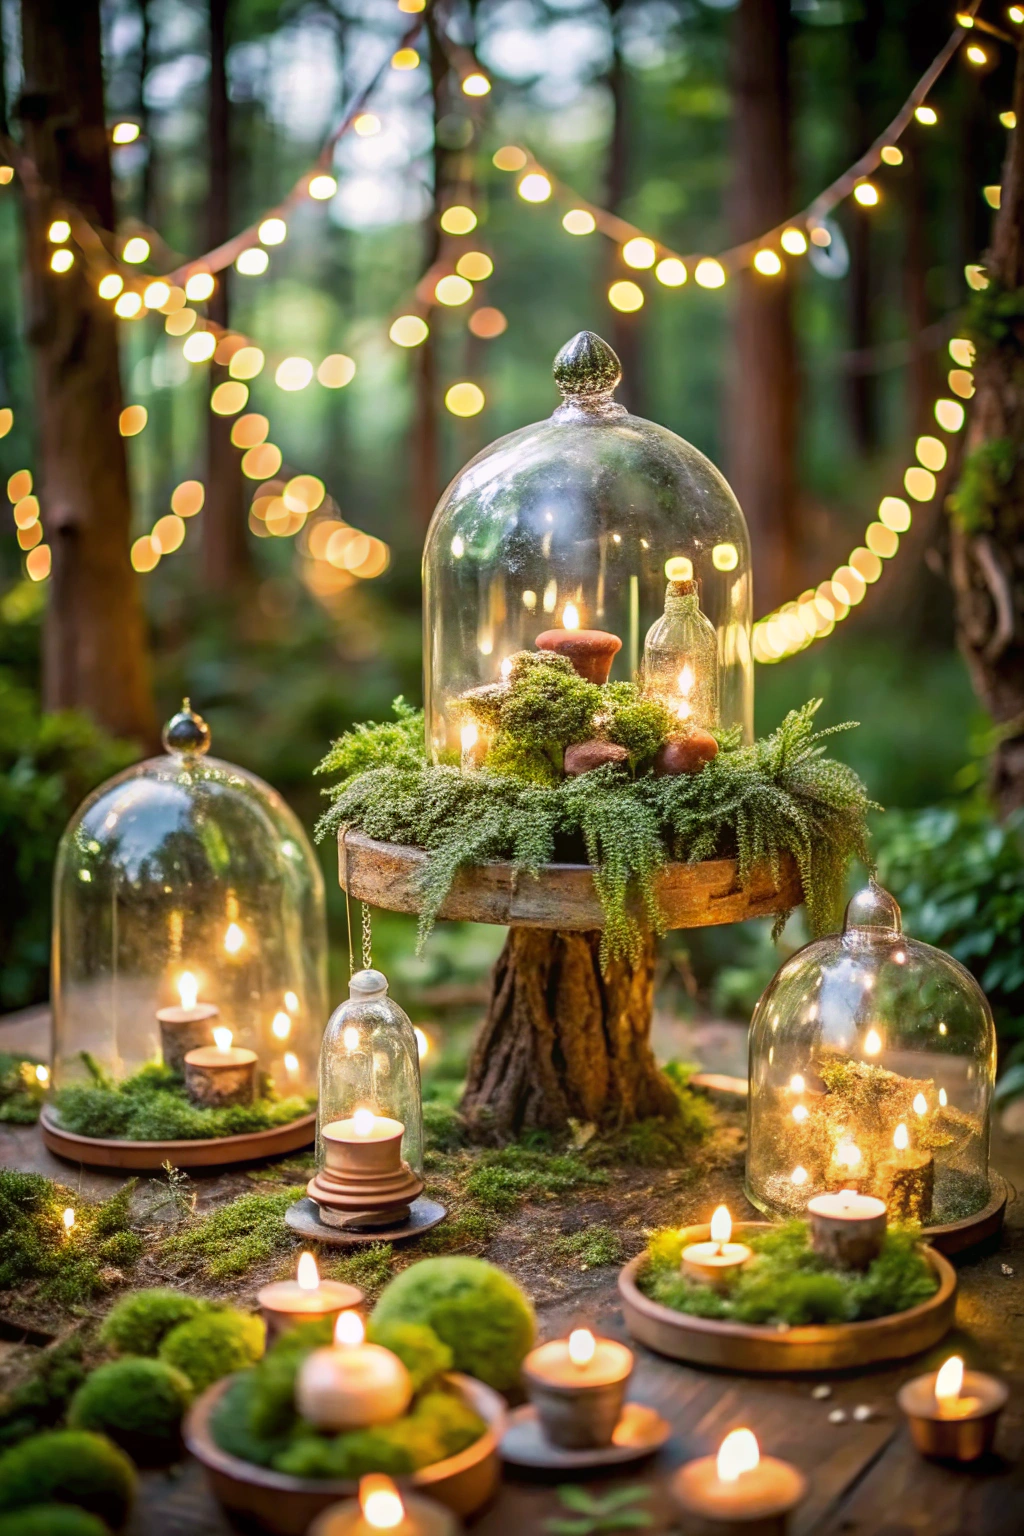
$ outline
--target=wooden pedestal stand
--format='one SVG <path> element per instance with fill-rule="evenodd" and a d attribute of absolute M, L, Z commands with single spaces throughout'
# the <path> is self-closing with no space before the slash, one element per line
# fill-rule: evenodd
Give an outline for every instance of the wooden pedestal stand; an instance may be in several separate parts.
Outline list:
<path fill-rule="evenodd" d="M 509 864 L 485 864 L 459 872 L 438 917 L 508 925 L 510 932 L 493 973 L 488 1013 L 472 1053 L 461 1111 L 479 1139 L 506 1139 L 529 1129 L 563 1130 L 570 1118 L 610 1128 L 647 1116 L 672 1113 L 675 1101 L 670 1085 L 658 1071 L 648 1042 L 652 1016 L 655 940 L 649 935 L 638 962 L 616 961 L 603 973 L 599 961 L 600 933 L 604 920 L 590 865 L 551 864 L 536 876 L 518 875 Z M 778 888 L 768 868 L 758 868 L 744 887 L 739 886 L 735 860 L 667 865 L 656 878 L 657 895 L 668 929 L 730 924 L 798 905 L 803 896 L 795 862 L 785 859 Z M 339 834 L 339 877 L 343 890 L 372 906 L 411 914 L 420 911 L 420 882 L 428 856 L 418 848 L 379 842 L 353 830 Z"/>

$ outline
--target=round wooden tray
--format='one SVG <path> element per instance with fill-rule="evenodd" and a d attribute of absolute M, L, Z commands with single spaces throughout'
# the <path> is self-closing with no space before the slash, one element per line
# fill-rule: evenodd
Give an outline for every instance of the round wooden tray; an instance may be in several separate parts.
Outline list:
<path fill-rule="evenodd" d="M 519 872 L 509 863 L 490 863 L 459 871 L 438 914 L 440 918 L 565 930 L 590 931 L 604 927 L 604 913 L 595 889 L 592 865 L 549 864 L 536 875 Z M 667 929 L 677 929 L 736 923 L 798 905 L 802 900 L 802 887 L 794 859 L 784 855 L 778 888 L 768 866 L 757 866 L 746 886 L 739 886 L 736 860 L 720 859 L 691 864 L 669 863 L 655 876 L 655 891 Z M 360 901 L 387 910 L 417 914 L 421 906 L 420 887 L 428 856 L 421 848 L 378 841 L 352 829 L 339 834 L 339 880 L 343 889 Z"/>
<path fill-rule="evenodd" d="M 207 1389 L 190 1409 L 182 1429 L 187 1450 L 203 1465 L 212 1493 L 230 1516 L 242 1516 L 249 1526 L 278 1536 L 303 1536 L 316 1516 L 340 1499 L 355 1497 L 359 1489 L 356 1481 L 302 1479 L 250 1463 L 221 1450 L 211 1435 L 210 1416 L 232 1379 L 228 1376 Z M 496 1490 L 500 1475 L 499 1444 L 506 1427 L 505 1401 L 493 1390 L 472 1377 L 454 1373 L 447 1378 L 488 1426 L 484 1436 L 463 1452 L 420 1470 L 407 1479 L 409 1486 L 441 1502 L 460 1516 L 468 1516 L 485 1504 Z"/>
<path fill-rule="evenodd" d="M 167 1161 L 179 1168 L 213 1168 L 248 1162 L 289 1153 L 310 1146 L 315 1140 L 316 1114 L 311 1113 L 287 1124 L 260 1131 L 207 1139 L 147 1141 L 87 1137 L 61 1129 L 52 1108 L 48 1105 L 41 1110 L 40 1123 L 43 1142 L 49 1151 L 68 1161 L 91 1167 L 143 1171 L 159 1171 Z"/>
<path fill-rule="evenodd" d="M 928 1301 L 900 1313 L 866 1321 L 843 1324 L 796 1326 L 785 1329 L 701 1318 L 679 1312 L 647 1298 L 637 1286 L 636 1277 L 646 1255 L 640 1254 L 620 1272 L 618 1286 L 626 1325 L 632 1337 L 657 1352 L 689 1363 L 751 1373 L 790 1373 L 832 1371 L 906 1358 L 932 1347 L 949 1329 L 954 1321 L 957 1275 L 947 1259 L 926 1245 L 924 1252 L 939 1278 L 939 1288 Z M 689 1241 L 706 1241 L 711 1234 L 708 1224 L 688 1228 L 686 1235 Z M 770 1224 L 754 1222 L 735 1227 L 733 1236 L 767 1230 Z"/>

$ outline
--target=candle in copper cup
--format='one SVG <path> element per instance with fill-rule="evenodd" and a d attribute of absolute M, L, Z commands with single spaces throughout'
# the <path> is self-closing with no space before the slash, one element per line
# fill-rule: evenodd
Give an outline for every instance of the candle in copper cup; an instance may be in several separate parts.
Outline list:
<path fill-rule="evenodd" d="M 232 1031 L 222 1027 L 213 1031 L 215 1044 L 188 1051 L 184 1060 L 185 1087 L 190 1100 L 199 1107 L 222 1107 L 253 1102 L 255 1094 L 255 1079 L 256 1053 L 248 1049 L 232 1046 Z"/>
<path fill-rule="evenodd" d="M 723 1205 L 715 1209 L 710 1224 L 710 1240 L 687 1245 L 682 1251 L 681 1266 L 683 1276 L 695 1283 L 707 1285 L 718 1290 L 726 1290 L 752 1256 L 752 1250 L 745 1244 L 731 1242 L 732 1222 L 728 1209 Z"/>
<path fill-rule="evenodd" d="M 212 1024 L 219 1016 L 219 1010 L 215 1005 L 198 1002 L 198 982 L 193 973 L 185 970 L 177 982 L 181 1006 L 170 1006 L 158 1009 L 156 1015 L 160 1028 L 162 1057 L 166 1067 L 182 1076 L 184 1072 L 184 1058 L 189 1051 L 208 1045 L 212 1038 Z"/>
<path fill-rule="evenodd" d="M 393 1481 L 384 1474 L 369 1474 L 360 1479 L 358 1499 L 347 1500 L 331 1506 L 317 1517 L 309 1529 L 308 1536 L 373 1536 L 385 1530 L 392 1536 L 458 1536 L 464 1527 L 452 1512 L 432 1499 L 399 1491 Z"/>
<path fill-rule="evenodd" d="M 633 1367 L 633 1354 L 626 1346 L 606 1338 L 597 1338 L 587 1329 L 577 1329 L 566 1338 L 543 1343 L 528 1354 L 522 1368 L 527 1391 L 549 1442 L 563 1449 L 578 1450 L 609 1446 L 621 1415 L 625 1392 Z"/>
<path fill-rule="evenodd" d="M 887 1228 L 887 1209 L 884 1201 L 848 1188 L 835 1193 L 818 1195 L 807 1204 L 812 1249 L 831 1264 L 843 1269 L 866 1269 L 881 1251 Z"/>
<path fill-rule="evenodd" d="M 992 1451 L 998 1420 L 1008 1400 L 1008 1389 L 1001 1381 L 984 1373 L 964 1370 L 962 1357 L 952 1355 L 938 1371 L 914 1378 L 901 1388 L 896 1401 L 907 1418 L 913 1444 L 926 1457 L 964 1462 L 976 1460 Z"/>
<path fill-rule="evenodd" d="M 298 1262 L 296 1279 L 271 1283 L 259 1289 L 257 1298 L 267 1329 L 268 1342 L 302 1323 L 328 1318 L 334 1321 L 342 1311 L 362 1308 L 366 1298 L 359 1287 L 321 1278 L 313 1254 L 303 1251 Z"/>
<path fill-rule="evenodd" d="M 800 1470 L 780 1459 L 761 1456 L 755 1435 L 748 1429 L 736 1429 L 725 1437 L 717 1455 L 699 1458 L 684 1465 L 668 1485 L 671 1500 L 684 1519 L 687 1536 L 785 1536 L 792 1512 L 806 1495 L 807 1482 Z"/>
<path fill-rule="evenodd" d="M 366 1106 L 359 1106 L 349 1118 L 330 1122 L 319 1129 L 326 1162 L 307 1186 L 307 1193 L 318 1205 L 322 1222 L 339 1227 L 366 1227 L 391 1225 L 408 1219 L 411 1202 L 423 1192 L 423 1182 L 400 1155 L 405 1128 L 402 1122 L 387 1116 L 378 1116 Z"/>
<path fill-rule="evenodd" d="M 613 659 L 622 646 L 620 638 L 606 631 L 579 628 L 579 612 L 574 604 L 566 603 L 562 616 L 563 628 L 547 630 L 538 635 L 535 642 L 537 648 L 565 656 L 579 675 L 592 682 L 602 684 L 607 683 Z"/>

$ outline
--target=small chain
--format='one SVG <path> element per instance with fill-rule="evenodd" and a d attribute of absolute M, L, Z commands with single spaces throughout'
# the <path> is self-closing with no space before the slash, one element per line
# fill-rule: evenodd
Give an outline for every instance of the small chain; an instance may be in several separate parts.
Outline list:
<path fill-rule="evenodd" d="M 362 965 L 364 970 L 372 969 L 372 940 L 371 911 L 369 906 L 363 901 L 362 906 Z"/>

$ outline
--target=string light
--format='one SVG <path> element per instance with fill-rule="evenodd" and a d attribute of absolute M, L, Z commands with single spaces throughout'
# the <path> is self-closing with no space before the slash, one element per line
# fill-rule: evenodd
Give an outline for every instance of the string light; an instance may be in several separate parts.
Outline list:
<path fill-rule="evenodd" d="M 201 481 L 187 480 L 179 484 L 172 493 L 170 500 L 171 509 L 180 517 L 185 518 L 196 515 L 203 507 L 205 499 L 205 489 Z"/>
<path fill-rule="evenodd" d="M 473 382 L 461 382 L 450 386 L 445 395 L 445 407 L 454 415 L 461 417 L 469 417 L 479 414 L 485 403 L 484 392 Z"/>
<path fill-rule="evenodd" d="M 0 411 L 0 438 L 4 437 L 11 431 L 14 419 L 14 414 L 12 409 L 8 407 L 3 407 Z"/>
<path fill-rule="evenodd" d="M 102 299 L 113 300 L 120 294 L 124 286 L 123 280 L 118 273 L 109 273 L 100 280 L 98 287 L 98 294 Z"/>
<path fill-rule="evenodd" d="M 120 121 L 114 125 L 111 131 L 111 138 L 114 145 L 123 146 L 134 142 L 139 138 L 140 132 L 139 124 L 131 121 Z"/>
<path fill-rule="evenodd" d="M 938 115 L 935 109 L 928 105 L 922 104 L 915 109 L 914 116 L 917 122 L 925 126 L 933 126 L 937 124 L 938 120 Z"/>
<path fill-rule="evenodd" d="M 247 381 L 258 376 L 264 367 L 265 355 L 260 348 L 253 346 L 244 346 L 234 353 L 229 362 L 228 369 L 232 378 Z"/>
<path fill-rule="evenodd" d="M 62 274 L 71 269 L 75 260 L 74 253 L 66 247 L 60 247 L 51 254 L 49 266 L 55 273 Z"/>
<path fill-rule="evenodd" d="M 440 217 L 440 227 L 446 233 L 454 235 L 464 235 L 470 233 L 476 228 L 477 220 L 476 214 L 468 207 L 461 205 L 452 205 L 443 211 Z"/>
<path fill-rule="evenodd" d="M 114 311 L 120 318 L 129 319 L 134 318 L 143 312 L 143 304 L 141 295 L 133 290 L 121 294 L 114 303 Z"/>
<path fill-rule="evenodd" d="M 881 149 L 880 154 L 881 160 L 886 164 L 892 166 L 897 166 L 903 163 L 904 157 L 902 150 L 897 145 L 886 145 Z"/>
<path fill-rule="evenodd" d="M 227 380 L 217 385 L 210 396 L 210 408 L 215 414 L 223 416 L 235 415 L 244 408 L 248 401 L 249 390 L 245 384 L 234 380 Z"/>
<path fill-rule="evenodd" d="M 4 164 L 0 166 L 0 185 L 8 185 L 13 180 L 14 174 L 14 167 Z"/>
<path fill-rule="evenodd" d="M 353 359 L 344 354 L 331 354 L 323 359 L 317 368 L 316 375 L 318 382 L 326 388 L 337 389 L 345 387 L 356 375 L 356 365 Z"/>
<path fill-rule="evenodd" d="M 362 112 L 353 120 L 353 130 L 360 137 L 373 137 L 381 131 L 381 121 L 376 114 L 369 112 Z"/>
<path fill-rule="evenodd" d="M 159 310 L 166 304 L 171 295 L 171 288 L 167 283 L 161 280 L 157 280 L 147 285 L 143 293 L 143 301 L 147 308 Z"/>
<path fill-rule="evenodd" d="M 409 47 L 404 47 L 396 51 L 391 57 L 391 67 L 398 72 L 415 70 L 420 65 L 420 55 L 416 49 Z"/>
<path fill-rule="evenodd" d="M 854 188 L 853 193 L 854 198 L 861 206 L 868 207 L 876 206 L 880 200 L 878 190 L 872 182 L 868 180 L 860 181 Z"/>
<path fill-rule="evenodd" d="M 140 264 L 146 261 L 150 254 L 150 246 L 148 241 L 140 236 L 133 236 L 126 242 L 122 252 L 122 259 L 129 264 Z"/>
<path fill-rule="evenodd" d="M 988 56 L 983 47 L 973 44 L 965 49 L 965 54 L 968 61 L 977 67 L 981 67 L 988 63 Z"/>
<path fill-rule="evenodd" d="M 127 437 L 136 436 L 143 431 L 147 424 L 148 414 L 146 407 L 139 405 L 131 405 L 122 410 L 119 417 L 119 430 L 121 435 Z"/>
<path fill-rule="evenodd" d="M 572 209 L 567 211 L 562 220 L 562 225 L 566 232 L 575 236 L 589 235 L 596 230 L 596 221 L 594 217 L 589 211 L 581 209 Z"/>
<path fill-rule="evenodd" d="M 656 250 L 653 242 L 645 237 L 636 237 L 626 242 L 622 248 L 622 257 L 625 264 L 635 269 L 649 269 L 655 265 L 656 257 Z"/>
<path fill-rule="evenodd" d="M 192 272 L 186 281 L 184 291 L 186 299 L 193 302 L 203 302 L 211 297 L 215 288 L 215 280 L 211 272 L 203 270 Z"/>
<path fill-rule="evenodd" d="M 240 252 L 235 262 L 235 268 L 241 275 L 252 276 L 261 275 L 267 271 L 269 264 L 269 257 L 266 251 L 260 245 Z"/>
<path fill-rule="evenodd" d="M 608 289 L 608 299 L 613 308 L 624 313 L 631 313 L 640 309 L 644 302 L 644 294 L 640 287 L 634 282 L 627 280 L 613 282 Z"/>
<path fill-rule="evenodd" d="M 524 168 L 528 162 L 528 156 L 519 146 L 509 145 L 498 149 L 492 157 L 492 162 L 497 169 L 508 172 L 515 172 Z"/>
<path fill-rule="evenodd" d="M 465 303 L 472 297 L 473 291 L 472 284 L 463 277 L 454 274 L 450 274 L 439 279 L 434 290 L 434 297 L 440 303 L 449 307 L 456 307 Z"/>
<path fill-rule="evenodd" d="M 783 271 L 783 265 L 781 259 L 775 251 L 769 248 L 762 248 L 755 253 L 752 264 L 757 271 L 763 275 L 771 276 L 778 275 Z"/>
<path fill-rule="evenodd" d="M 657 263 L 655 270 L 655 277 L 666 287 L 680 287 L 687 281 L 687 270 L 685 265 L 680 259 L 673 257 L 666 257 Z"/>
<path fill-rule="evenodd" d="M 477 98 L 485 96 L 491 91 L 491 81 L 481 73 L 475 72 L 468 75 L 463 79 L 461 89 L 466 96 Z"/>
<path fill-rule="evenodd" d="M 1011 130 L 1016 127 L 1016 116 L 1015 111 L 1010 110 L 999 113 L 999 121 L 1006 129 Z"/>
<path fill-rule="evenodd" d="M 283 243 L 287 236 L 287 223 L 280 217 L 270 217 L 265 219 L 259 224 L 257 232 L 259 240 L 265 245 L 272 246 Z"/>
<path fill-rule="evenodd" d="M 305 388 L 312 380 L 314 373 L 313 363 L 303 357 L 289 357 L 281 362 L 275 371 L 275 382 L 278 387 L 287 392 L 295 392 Z"/>
<path fill-rule="evenodd" d="M 421 344 L 429 334 L 429 327 L 420 316 L 410 314 L 397 317 L 389 328 L 389 337 L 395 344 L 406 348 L 410 348 Z"/>
<path fill-rule="evenodd" d="M 150 537 L 153 545 L 161 555 L 172 553 L 180 547 L 185 537 L 186 526 L 183 520 L 173 512 L 159 518 L 152 529 Z"/>
<path fill-rule="evenodd" d="M 204 330 L 193 333 L 188 336 L 183 345 L 183 355 L 187 361 L 195 364 L 207 361 L 211 358 L 216 349 L 216 339 L 212 332 Z"/>
<path fill-rule="evenodd" d="M 467 321 L 469 332 L 482 339 L 495 339 L 507 330 L 508 321 L 503 312 L 494 307 L 484 306 L 472 313 Z"/>
<path fill-rule="evenodd" d="M 308 191 L 311 198 L 320 201 L 326 201 L 334 197 L 337 191 L 337 180 L 329 174 L 319 174 L 312 177 L 308 184 Z"/>
<path fill-rule="evenodd" d="M 1001 185 L 988 185 L 982 188 L 982 192 L 984 199 L 989 206 L 994 209 L 999 209 L 1001 202 Z"/>
<path fill-rule="evenodd" d="M 539 172 L 530 172 L 522 177 L 518 184 L 517 189 L 519 196 L 528 202 L 536 204 L 544 202 L 551 196 L 552 188 L 551 182 L 547 176 Z"/>
<path fill-rule="evenodd" d="M 463 254 L 456 263 L 456 271 L 460 277 L 476 282 L 482 282 L 492 275 L 494 269 L 492 260 L 485 252 L 471 251 Z"/>
<path fill-rule="evenodd" d="M 801 255 L 807 252 L 808 246 L 808 241 L 802 230 L 790 225 L 781 232 L 780 243 L 784 251 L 791 255 Z"/>
<path fill-rule="evenodd" d="M 48 229 L 47 236 L 50 243 L 61 244 L 69 239 L 71 231 L 70 223 L 63 219 L 53 220 Z"/>
<path fill-rule="evenodd" d="M 716 289 L 722 287 L 726 280 L 726 273 L 721 263 L 714 258 L 705 257 L 698 262 L 694 272 L 695 281 L 702 287 L 709 289 Z"/>

